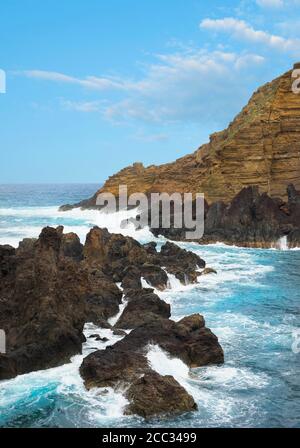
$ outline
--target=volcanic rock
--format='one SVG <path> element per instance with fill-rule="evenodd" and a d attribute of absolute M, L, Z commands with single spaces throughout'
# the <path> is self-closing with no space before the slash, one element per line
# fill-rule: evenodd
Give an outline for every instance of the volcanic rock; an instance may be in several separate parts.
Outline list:
<path fill-rule="evenodd" d="M 174 415 L 197 410 L 197 406 L 192 396 L 171 376 L 162 376 L 155 372 L 151 371 L 134 382 L 126 392 L 126 396 L 130 403 L 125 410 L 125 414 L 136 414 L 146 418 L 161 416 Z"/>
<path fill-rule="evenodd" d="M 105 350 L 97 351 L 89 355 L 84 359 L 80 368 L 80 373 L 84 380 L 86 388 L 89 389 L 96 387 L 123 387 L 127 384 L 137 379 L 149 369 L 147 360 L 142 354 L 135 352 L 129 352 L 115 349 L 115 345 L 106 348 Z"/>
<path fill-rule="evenodd" d="M 123 339 L 117 342 L 114 346 L 116 349 L 129 352 L 143 352 L 149 344 L 157 344 L 172 356 L 180 358 L 184 362 L 190 367 L 199 367 L 212 364 L 222 364 L 224 361 L 224 354 L 216 336 L 206 327 L 203 317 L 199 315 L 194 315 L 177 322 L 167 319 L 158 318 L 150 321 L 136 328 L 132 331 Z"/>
<path fill-rule="evenodd" d="M 163 301 L 155 294 L 154 294 L 152 289 L 143 289 L 141 290 L 129 290 L 126 295 L 126 299 L 128 303 L 119 319 L 115 325 L 116 328 L 127 329 L 132 329 L 151 321 L 161 317 L 164 318 L 169 318 L 171 314 L 170 311 L 170 305 Z"/>
<path fill-rule="evenodd" d="M 17 375 L 35 370 L 50 368 L 68 362 L 71 356 L 81 352 L 82 343 L 85 339 L 82 331 L 85 321 L 85 308 L 84 293 L 87 280 L 87 274 L 72 257 L 60 256 L 64 246 L 63 237 L 60 231 L 50 228 L 44 228 L 38 240 L 26 240 L 15 250 L 6 246 L 0 248 L 0 328 L 5 329 L 7 342 L 7 353 L 0 356 L 0 379 L 12 378 Z"/>
<path fill-rule="evenodd" d="M 201 276 L 211 274 L 217 274 L 217 271 L 215 269 L 207 267 L 208 268 L 206 268 L 198 274 Z"/>

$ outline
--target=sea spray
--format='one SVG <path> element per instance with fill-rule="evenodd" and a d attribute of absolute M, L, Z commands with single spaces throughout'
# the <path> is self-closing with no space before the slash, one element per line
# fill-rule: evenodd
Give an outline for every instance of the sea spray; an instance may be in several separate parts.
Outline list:
<path fill-rule="evenodd" d="M 120 304 L 118 313 L 114 316 L 108 319 L 108 323 L 112 326 L 114 326 L 118 321 L 122 315 L 125 309 L 128 304 L 128 300 L 123 296 L 121 304 Z"/>
<path fill-rule="evenodd" d="M 202 276 L 198 284 L 183 287 L 181 291 L 171 289 L 159 294 L 172 301 L 172 319 L 177 320 L 189 314 L 200 313 L 204 315 L 208 327 L 217 335 L 224 350 L 226 363 L 221 367 L 210 367 L 191 370 L 187 379 L 180 373 L 181 380 L 192 386 L 194 395 L 200 410 L 191 416 L 157 422 L 157 426 L 165 427 L 192 426 L 196 427 L 229 426 L 269 427 L 274 426 L 299 426 L 300 403 L 298 391 L 300 358 L 292 352 L 293 333 L 299 326 L 299 271 L 300 251 L 276 251 L 240 248 L 221 244 L 202 246 L 195 243 L 177 243 L 182 247 L 195 252 L 218 271 L 218 275 Z M 53 369 L 21 376 L 1 383 L 0 392 L 0 406 L 5 407 L 5 412 L 0 412 L 0 426 L 38 426 L 135 427 L 148 425 L 134 417 L 124 417 L 123 412 L 126 402 L 123 396 L 109 388 L 86 391 L 78 371 L 83 358 L 79 355 L 72 359 L 72 363 Z M 8 243 L 3 232 L 11 231 L 10 236 L 17 246 L 20 239 L 18 235 L 33 236 L 32 229 L 38 234 L 43 226 L 64 224 L 67 230 L 79 233 L 83 243 L 87 232 L 92 226 L 111 227 L 109 219 L 92 210 L 74 210 L 64 213 L 58 212 L 56 207 L 37 207 L 30 209 L 23 207 L 23 210 L 10 208 L 9 213 L 0 208 L 2 227 L 0 231 L 1 242 Z M 120 339 L 110 331 L 87 325 L 85 329 L 87 340 L 83 348 L 85 357 L 96 349 L 102 349 Z M 139 232 L 115 228 L 118 233 L 128 232 L 142 243 L 154 240 L 161 244 L 165 242 L 165 238 L 155 239 L 148 229 Z M 96 332 L 111 339 L 106 344 L 87 336 Z M 288 262 L 289 269 L 283 269 Z M 56 204 L 65 202 L 59 199 Z M 12 231 L 17 226 L 17 232 Z"/>

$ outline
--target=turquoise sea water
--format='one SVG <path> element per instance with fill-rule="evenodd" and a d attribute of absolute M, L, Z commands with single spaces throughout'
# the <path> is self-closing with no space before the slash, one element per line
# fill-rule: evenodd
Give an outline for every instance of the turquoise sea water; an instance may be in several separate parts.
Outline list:
<path fill-rule="evenodd" d="M 300 251 L 260 250 L 232 248 L 223 245 L 201 246 L 183 242 L 181 245 L 200 254 L 219 274 L 200 278 L 198 285 L 183 287 L 171 278 L 172 289 L 160 295 L 172 305 L 172 317 L 176 320 L 185 315 L 198 312 L 205 316 L 207 324 L 218 336 L 225 353 L 225 365 L 196 369 L 189 372 L 183 363 L 175 359 L 171 359 L 157 347 L 150 347 L 148 356 L 153 368 L 164 374 L 172 374 L 191 392 L 198 404 L 199 411 L 185 416 L 146 423 L 135 417 L 124 417 L 122 411 L 126 401 L 122 396 L 109 389 L 86 392 L 77 371 L 83 356 L 73 357 L 72 363 L 53 369 L 28 374 L 9 381 L 0 382 L 0 427 L 122 427 L 126 426 L 203 427 L 300 427 L 300 353 L 292 349 L 296 333 L 300 331 Z M 112 231 L 119 231 L 118 222 L 115 216 L 107 216 L 94 211 L 81 212 L 76 210 L 61 214 L 57 209 L 62 203 L 73 202 L 93 195 L 98 185 L 33 185 L 29 186 L 0 186 L 0 243 L 16 245 L 21 238 L 38 235 L 44 225 L 65 225 L 66 231 L 72 230 L 77 232 L 82 240 L 90 227 L 96 224 L 107 227 Z M 90 341 L 84 345 L 84 356 L 96 348 L 102 348 L 118 339 L 107 330 L 98 330 L 111 340 L 106 344 Z M 154 239 L 147 230 L 135 233 L 131 228 L 126 232 L 143 242 Z M 87 335 L 96 329 L 88 324 L 85 330 Z"/>

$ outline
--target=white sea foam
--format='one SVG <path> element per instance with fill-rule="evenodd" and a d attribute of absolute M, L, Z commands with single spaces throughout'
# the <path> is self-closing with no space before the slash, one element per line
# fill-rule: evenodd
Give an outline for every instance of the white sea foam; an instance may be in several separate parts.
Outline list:
<path fill-rule="evenodd" d="M 232 366 L 226 365 L 221 366 L 213 366 L 197 370 L 197 376 L 199 380 L 205 382 L 206 386 L 212 385 L 216 386 L 218 384 L 225 388 L 225 387 L 229 390 L 240 390 L 242 389 L 247 390 L 250 388 L 260 389 L 266 387 L 270 380 L 270 378 L 264 373 L 255 374 L 251 369 L 245 368 L 239 368 Z"/>
<path fill-rule="evenodd" d="M 145 278 L 143 277 L 141 277 L 141 284 L 143 288 L 152 288 L 155 290 L 157 289 L 155 288 L 149 284 Z"/>
<path fill-rule="evenodd" d="M 80 409 L 78 417 L 79 425 L 81 420 L 80 413 L 84 420 L 101 421 L 105 426 L 105 420 L 122 417 L 124 408 L 128 402 L 121 393 L 116 393 L 111 389 L 94 389 L 87 391 L 84 386 L 83 381 L 79 373 L 79 368 L 84 357 L 96 350 L 102 350 L 107 346 L 112 345 L 121 338 L 113 334 L 111 330 L 100 328 L 92 324 L 86 324 L 84 332 L 87 339 L 83 346 L 83 351 L 82 355 L 77 355 L 72 358 L 70 363 L 59 367 L 18 376 L 14 379 L 1 382 L 0 397 L 1 404 L 5 409 L 13 408 L 18 402 L 22 401 L 24 405 L 33 406 L 35 391 L 37 395 L 37 399 L 48 390 L 57 393 L 62 399 L 75 405 L 76 401 L 80 403 Z M 93 334 L 100 334 L 101 337 L 106 337 L 110 340 L 106 342 L 97 341 L 93 338 L 88 338 Z M 68 413 L 67 408 L 64 413 Z"/>
<path fill-rule="evenodd" d="M 162 375 L 172 375 L 180 383 L 187 380 L 189 375 L 189 369 L 187 365 L 179 359 L 170 357 L 168 354 L 157 345 L 149 345 L 147 354 L 147 358 L 152 369 Z"/>
<path fill-rule="evenodd" d="M 0 229 L 0 244 L 10 244 L 16 248 L 20 240 L 27 237 L 38 237 L 42 228 L 46 225 L 57 226 L 62 224 L 65 228 L 65 232 L 74 232 L 78 234 L 81 242 L 85 242 L 86 235 L 93 226 L 106 227 L 112 233 L 121 233 L 126 236 L 134 237 L 142 241 L 147 242 L 155 239 L 147 227 L 136 232 L 134 225 L 131 223 L 125 228 L 120 224 L 126 219 L 134 218 L 138 212 L 134 209 L 129 211 L 121 211 L 110 214 L 105 213 L 104 211 L 75 209 L 63 212 L 59 211 L 57 207 L 30 207 L 26 208 L 0 208 L 0 216 L 10 217 L 15 219 L 20 218 L 24 222 L 24 226 L 12 226 Z M 26 220 L 38 220 L 42 220 L 42 225 L 31 226 Z"/>
<path fill-rule="evenodd" d="M 119 312 L 114 316 L 108 319 L 108 323 L 112 326 L 114 326 L 118 321 L 122 315 L 125 309 L 128 304 L 128 300 L 124 299 L 126 298 L 124 297 L 122 298 L 122 302 L 119 307 Z"/>
<path fill-rule="evenodd" d="M 175 275 L 170 273 L 166 273 L 168 274 L 168 288 L 174 291 L 181 291 L 184 289 L 185 285 L 182 284 L 179 279 L 177 279 Z"/>
<path fill-rule="evenodd" d="M 205 416 L 209 416 L 210 426 L 220 426 L 222 423 L 230 426 L 233 422 L 233 416 L 244 414 L 245 425 L 251 414 L 251 404 L 246 404 L 240 399 L 234 395 L 234 392 L 243 390 L 248 393 L 249 390 L 262 389 L 268 385 L 270 379 L 265 373 L 255 374 L 250 369 L 244 368 L 236 368 L 228 365 L 207 367 L 190 370 L 180 359 L 172 358 L 157 345 L 150 345 L 147 356 L 151 368 L 162 375 L 171 375 L 191 394 L 198 405 L 200 412 L 199 417 L 195 416 L 194 426 L 202 426 L 201 419 Z M 253 411 L 255 408 L 255 404 L 253 404 Z M 196 422 L 200 418 L 199 424 Z"/>
<path fill-rule="evenodd" d="M 235 414 L 247 425 L 256 410 L 257 402 L 240 397 L 237 392 L 243 390 L 245 394 L 252 390 L 259 389 L 261 394 L 270 380 L 267 374 L 254 372 L 251 368 L 241 367 L 232 364 L 231 355 L 247 344 L 257 343 L 262 345 L 274 342 L 289 349 L 291 342 L 292 322 L 272 325 L 268 322 L 260 322 L 253 317 L 231 311 L 231 304 L 236 298 L 231 296 L 232 286 L 237 284 L 250 288 L 259 284 L 260 290 L 264 288 L 262 281 L 274 268 L 261 262 L 259 251 L 251 249 L 244 249 L 219 244 L 208 246 L 200 246 L 194 243 L 179 243 L 179 246 L 196 253 L 206 260 L 207 264 L 217 270 L 217 275 L 208 275 L 199 277 L 199 284 L 183 286 L 174 276 L 169 274 L 171 288 L 163 292 L 156 291 L 163 299 L 172 304 L 172 318 L 176 320 L 191 312 L 202 312 L 212 330 L 218 337 L 225 351 L 225 366 L 196 369 L 189 373 L 188 367 L 181 361 L 170 357 L 157 346 L 150 346 L 148 354 L 148 359 L 153 369 L 164 375 L 171 374 L 194 396 L 201 412 L 193 417 L 194 426 L 201 425 L 204 415 L 212 425 L 233 425 Z M 7 410 L 21 402 L 38 400 L 44 388 L 55 391 L 70 404 L 70 408 L 80 402 L 78 422 L 89 420 L 93 426 L 111 424 L 112 421 L 121 421 L 124 407 L 127 402 L 123 395 L 110 389 L 98 389 L 86 391 L 78 371 L 83 358 L 96 349 L 102 349 L 118 340 L 110 330 L 100 329 L 88 323 L 84 329 L 87 336 L 96 333 L 109 338 L 109 342 L 105 343 L 88 338 L 83 347 L 83 355 L 75 356 L 70 364 L 50 370 L 28 374 L 1 383 L 0 402 Z M 148 229 L 136 232 L 133 225 L 124 230 L 120 226 L 121 220 L 135 215 L 136 211 L 130 213 L 118 212 L 118 216 L 113 217 L 97 211 L 75 209 L 67 212 L 59 212 L 55 206 L 46 208 L 8 209 L 0 209 L 0 216 L 9 215 L 21 220 L 19 227 L 1 228 L 0 235 L 8 234 L 0 238 L 0 244 L 11 243 L 16 246 L 22 237 L 38 236 L 42 226 L 22 226 L 21 222 L 27 218 L 48 218 L 52 225 L 58 225 L 65 219 L 65 232 L 75 231 L 84 243 L 86 234 L 92 226 L 106 227 L 112 232 L 125 234 L 144 242 L 155 239 Z M 225 309 L 219 312 L 211 311 L 218 301 L 228 301 Z M 243 349 L 239 353 L 241 364 L 249 359 L 249 353 Z M 125 308 L 120 307 L 120 311 L 113 319 L 118 319 Z M 142 278 L 143 287 L 150 286 Z M 158 238 L 157 242 L 165 242 L 165 238 Z M 257 304 L 262 299 L 258 295 Z"/>

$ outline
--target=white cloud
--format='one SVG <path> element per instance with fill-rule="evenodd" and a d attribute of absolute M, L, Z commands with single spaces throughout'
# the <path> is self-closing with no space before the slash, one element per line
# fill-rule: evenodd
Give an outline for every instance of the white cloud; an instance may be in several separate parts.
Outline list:
<path fill-rule="evenodd" d="M 63 109 L 68 110 L 80 112 L 96 112 L 100 110 L 101 105 L 99 101 L 74 101 L 62 99 L 61 102 Z"/>
<path fill-rule="evenodd" d="M 105 117 L 111 120 L 124 120 L 128 119 L 150 121 L 156 123 L 182 121 L 200 121 L 204 119 L 211 122 L 216 122 L 226 117 L 230 118 L 230 110 L 238 111 L 241 101 L 245 100 L 245 93 L 248 76 L 247 67 L 256 67 L 264 63 L 264 57 L 254 54 L 245 54 L 241 55 L 217 51 L 213 52 L 208 52 L 204 50 L 196 50 L 183 53 L 164 55 L 159 55 L 157 63 L 150 66 L 145 77 L 136 82 L 135 88 L 130 90 L 125 98 L 108 106 L 104 111 Z M 220 108 L 221 102 L 230 104 L 229 108 Z M 236 96 L 231 96 L 234 91 Z"/>
<path fill-rule="evenodd" d="M 51 81 L 63 83 L 74 84 L 80 85 L 84 87 L 97 90 L 120 89 L 125 89 L 127 88 L 122 81 L 114 78 L 89 76 L 83 79 L 78 78 L 61 73 L 57 72 L 38 70 L 28 70 L 21 72 L 16 72 L 16 74 L 22 74 L 29 78 L 33 78 L 47 81 Z"/>
<path fill-rule="evenodd" d="M 139 132 L 133 136 L 134 139 L 138 141 L 140 141 L 144 143 L 165 142 L 166 141 L 169 139 L 168 135 L 161 133 L 151 134 L 147 134 L 143 132 Z"/>
<path fill-rule="evenodd" d="M 233 18 L 213 19 L 206 18 L 200 24 L 200 28 L 208 30 L 226 32 L 231 33 L 233 37 L 258 44 L 260 43 L 279 51 L 283 51 L 295 53 L 300 51 L 300 39 L 287 39 L 277 35 L 270 34 L 264 31 L 256 30 L 245 21 Z"/>
<path fill-rule="evenodd" d="M 22 72 L 26 77 L 61 83 L 67 83 L 95 89 L 95 95 L 92 101 L 81 101 L 61 100 L 61 107 L 66 110 L 81 112 L 97 112 L 107 119 L 117 123 L 135 121 L 157 123 L 185 122 L 223 124 L 237 112 L 247 98 L 248 94 L 247 83 L 253 79 L 253 71 L 265 61 L 262 56 L 250 53 L 237 54 L 233 52 L 217 51 L 210 52 L 202 49 L 189 48 L 181 49 L 177 52 L 157 55 L 155 61 L 149 66 L 144 66 L 143 73 L 135 81 L 126 79 L 89 76 L 82 79 L 56 72 L 50 72 L 39 70 L 33 70 Z M 163 136 L 159 135 L 155 138 L 163 140 Z M 141 136 L 149 140 L 150 137 Z"/>
<path fill-rule="evenodd" d="M 282 0 L 256 0 L 256 2 L 259 6 L 267 8 L 280 8 L 284 6 L 284 1 Z"/>

